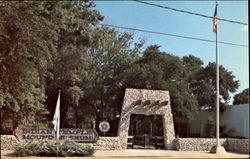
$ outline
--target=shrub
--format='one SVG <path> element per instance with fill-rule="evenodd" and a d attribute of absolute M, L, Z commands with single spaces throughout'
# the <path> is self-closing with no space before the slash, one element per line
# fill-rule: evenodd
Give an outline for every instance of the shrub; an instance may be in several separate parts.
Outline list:
<path fill-rule="evenodd" d="M 61 145 L 60 146 L 60 154 L 63 156 L 92 156 L 94 153 L 94 149 L 92 147 L 88 146 L 82 146 L 71 140 L 65 140 L 65 142 Z"/>
<path fill-rule="evenodd" d="M 15 148 L 14 153 L 15 156 L 91 156 L 94 154 L 94 150 L 92 147 L 88 146 L 83 146 L 75 142 L 70 140 L 66 140 L 62 143 L 57 143 L 53 141 L 42 140 L 34 141 L 36 140 L 32 141 L 19 143 Z"/>

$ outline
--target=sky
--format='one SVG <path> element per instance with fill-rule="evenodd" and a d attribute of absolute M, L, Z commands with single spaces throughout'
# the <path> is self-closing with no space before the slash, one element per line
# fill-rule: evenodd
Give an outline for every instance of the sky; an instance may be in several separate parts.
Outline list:
<path fill-rule="evenodd" d="M 215 33 L 213 33 L 212 28 L 213 23 L 211 19 L 173 11 L 132 1 L 100 1 L 95 1 L 96 6 L 94 9 L 98 10 L 105 18 L 102 23 L 107 24 L 153 31 L 174 34 L 188 36 L 205 39 L 215 40 Z M 188 55 L 193 55 L 203 60 L 205 66 L 210 62 L 216 62 L 215 43 L 206 42 L 153 34 L 127 30 L 123 29 L 116 29 L 122 32 L 128 32 L 133 33 L 136 39 L 142 38 L 146 39 L 145 48 L 150 45 L 156 44 L 161 46 L 160 50 L 181 57 Z M 222 65 L 236 77 L 235 79 L 240 81 L 240 86 L 236 94 L 247 88 L 249 88 L 249 51 L 248 47 L 232 46 L 231 45 L 219 44 L 219 51 L 220 65 Z M 248 46 L 248 26 L 221 21 L 218 21 L 218 37 L 219 41 L 234 43 Z M 248 1 L 219 1 L 218 12 L 218 17 L 221 18 L 248 23 Z M 210 16 L 213 16 L 215 8 L 215 1 L 154 1 L 152 0 L 147 2 L 198 13 Z"/>

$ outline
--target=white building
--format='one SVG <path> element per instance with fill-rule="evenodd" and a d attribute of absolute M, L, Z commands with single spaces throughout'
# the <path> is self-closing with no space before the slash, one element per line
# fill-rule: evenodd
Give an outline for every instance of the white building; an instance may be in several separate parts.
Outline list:
<path fill-rule="evenodd" d="M 227 106 L 226 110 L 220 115 L 220 126 L 226 126 L 226 130 L 234 129 L 236 131 L 230 135 L 234 136 L 248 138 L 249 138 L 249 104 L 243 104 L 239 105 Z M 200 110 L 196 118 L 188 124 L 187 131 L 189 136 L 195 135 L 197 137 L 204 137 L 205 135 L 205 130 L 208 122 L 208 118 L 212 118 L 215 119 L 215 112 L 210 110 Z"/>

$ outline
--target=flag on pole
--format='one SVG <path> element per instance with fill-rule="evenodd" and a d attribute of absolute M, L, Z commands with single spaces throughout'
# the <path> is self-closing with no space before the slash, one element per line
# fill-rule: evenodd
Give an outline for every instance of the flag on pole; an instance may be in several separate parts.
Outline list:
<path fill-rule="evenodd" d="M 218 6 L 217 2 L 216 5 L 213 18 L 213 32 L 216 33 L 217 33 L 217 4 Z"/>
<path fill-rule="evenodd" d="M 58 97 L 56 105 L 56 107 L 52 123 L 53 123 L 54 127 L 54 129 L 56 132 L 56 139 L 59 139 L 59 135 L 60 123 L 60 90 L 58 96 Z"/>

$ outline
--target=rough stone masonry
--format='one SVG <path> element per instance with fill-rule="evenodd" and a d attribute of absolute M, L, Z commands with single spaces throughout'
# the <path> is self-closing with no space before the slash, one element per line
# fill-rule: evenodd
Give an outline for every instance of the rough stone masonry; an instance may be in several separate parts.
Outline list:
<path fill-rule="evenodd" d="M 171 111 L 170 102 L 169 91 L 157 90 L 135 89 L 129 89 L 127 88 L 125 92 L 120 121 L 119 123 L 118 134 L 118 138 L 121 144 L 121 149 L 126 149 L 127 147 L 127 141 L 130 121 L 130 117 L 132 114 L 153 115 L 161 115 L 163 119 L 164 141 L 165 149 L 172 149 L 174 148 L 173 141 L 175 137 L 173 118 L 172 112 Z"/>

